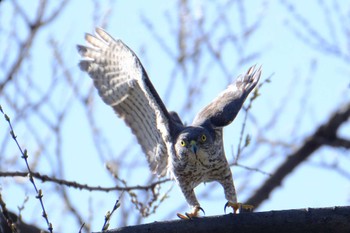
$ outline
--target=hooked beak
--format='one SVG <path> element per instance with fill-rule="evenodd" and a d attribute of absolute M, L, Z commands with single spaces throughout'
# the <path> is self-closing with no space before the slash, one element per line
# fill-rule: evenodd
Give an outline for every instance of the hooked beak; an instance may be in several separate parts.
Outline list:
<path fill-rule="evenodd" d="M 197 148 L 196 141 L 192 140 L 190 143 L 192 152 L 196 155 L 197 152 Z"/>

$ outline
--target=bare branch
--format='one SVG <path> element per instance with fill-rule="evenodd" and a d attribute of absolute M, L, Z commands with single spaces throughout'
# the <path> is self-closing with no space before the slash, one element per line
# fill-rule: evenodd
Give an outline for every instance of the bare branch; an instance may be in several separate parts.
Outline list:
<path fill-rule="evenodd" d="M 246 202 L 253 205 L 257 207 L 265 200 L 267 199 L 272 191 L 281 184 L 282 180 L 294 170 L 297 166 L 303 162 L 308 158 L 317 150 L 323 145 L 327 145 L 337 139 L 336 135 L 338 130 L 340 126 L 346 122 L 350 116 L 350 102 L 348 104 L 342 107 L 335 112 L 329 119 L 326 123 L 318 127 L 314 133 L 309 137 L 305 140 L 304 144 L 300 146 L 298 150 L 288 156 L 284 163 L 273 174 Z"/>
<path fill-rule="evenodd" d="M 64 185 L 68 187 L 79 189 L 81 190 L 96 191 L 108 192 L 113 191 L 120 191 L 141 190 L 149 190 L 153 189 L 157 185 L 171 181 L 170 179 L 165 179 L 154 182 L 147 185 L 125 186 L 127 187 L 116 186 L 112 187 L 90 186 L 86 184 L 81 184 L 77 182 L 73 181 L 68 181 L 64 179 L 60 179 L 41 174 L 36 172 L 32 172 L 32 177 L 34 177 L 39 180 L 43 182 L 52 182 L 60 185 Z M 16 177 L 14 176 L 23 177 L 27 177 L 29 173 L 23 172 L 0 172 L 0 177 Z"/>
<path fill-rule="evenodd" d="M 350 149 L 350 140 L 337 137 L 331 140 L 326 140 L 323 138 L 320 139 L 320 142 L 326 145 L 334 147 L 341 147 L 346 149 Z"/>
<path fill-rule="evenodd" d="M 22 8 L 18 5 L 16 1 L 13 1 L 14 6 L 16 9 L 24 19 L 27 24 L 29 31 L 26 39 L 20 43 L 19 53 L 16 60 L 14 61 L 12 66 L 7 73 L 4 79 L 0 84 L 0 93 L 2 92 L 6 84 L 13 79 L 14 76 L 18 71 L 21 67 L 22 63 L 27 57 L 38 32 L 41 27 L 48 24 L 54 20 L 58 16 L 61 11 L 62 13 L 62 9 L 66 4 L 67 0 L 62 1 L 60 6 L 46 19 L 43 19 L 46 8 L 46 0 L 41 0 L 41 2 L 38 6 L 36 17 L 35 21 L 31 23 L 28 17 Z"/>

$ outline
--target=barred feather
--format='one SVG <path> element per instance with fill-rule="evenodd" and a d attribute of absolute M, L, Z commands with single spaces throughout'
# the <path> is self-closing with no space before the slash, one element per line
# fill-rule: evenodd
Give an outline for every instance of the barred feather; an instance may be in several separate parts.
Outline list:
<path fill-rule="evenodd" d="M 147 157 L 151 170 L 162 176 L 166 174 L 168 156 L 168 152 L 172 153 L 170 146 L 171 139 L 169 125 L 169 114 L 150 81 L 141 63 L 133 51 L 126 46 L 121 40 L 115 40 L 106 32 L 102 29 L 96 28 L 96 36 L 86 33 L 85 39 L 90 47 L 78 45 L 78 50 L 84 60 L 80 61 L 79 65 L 82 70 L 87 72 L 93 80 L 96 88 L 99 94 L 105 103 L 113 108 L 119 117 L 123 119 L 133 132 Z"/>

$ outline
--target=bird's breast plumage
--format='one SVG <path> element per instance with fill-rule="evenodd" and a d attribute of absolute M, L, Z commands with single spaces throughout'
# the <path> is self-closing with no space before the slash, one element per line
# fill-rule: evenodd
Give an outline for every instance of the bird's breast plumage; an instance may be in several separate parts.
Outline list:
<path fill-rule="evenodd" d="M 174 161 L 174 175 L 176 180 L 187 183 L 194 188 L 202 182 L 208 182 L 220 179 L 225 172 L 226 174 L 228 165 L 224 152 L 223 146 L 221 142 L 222 138 L 221 131 L 213 137 L 208 133 L 205 142 L 201 142 L 201 134 L 207 133 L 205 130 L 196 132 L 192 128 L 190 135 L 185 132 L 180 135 L 178 141 L 175 146 L 177 155 L 176 161 Z M 197 138 L 196 146 L 198 148 L 195 154 L 192 150 L 190 146 L 186 146 L 186 143 Z M 181 141 L 185 141 L 183 145 L 181 145 Z M 212 140 L 214 137 L 217 140 Z"/>

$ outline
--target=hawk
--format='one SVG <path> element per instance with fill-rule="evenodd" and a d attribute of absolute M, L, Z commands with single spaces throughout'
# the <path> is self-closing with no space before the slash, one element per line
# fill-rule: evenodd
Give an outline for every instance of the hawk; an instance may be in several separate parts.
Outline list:
<path fill-rule="evenodd" d="M 103 101 L 114 109 L 116 113 L 131 129 L 147 158 L 151 170 L 160 176 L 164 176 L 168 173 L 177 183 L 191 209 L 186 215 L 178 214 L 180 218 L 186 219 L 198 216 L 200 210 L 204 212 L 199 203 L 194 192 L 194 188 L 203 182 L 217 181 L 222 184 L 227 202 L 225 207 L 232 207 L 235 213 L 243 205 L 237 202 L 237 197 L 231 171 L 225 155 L 223 144 L 223 127 L 229 125 L 235 118 L 242 106 L 249 93 L 254 89 L 258 82 L 261 74 L 261 67 L 256 70 L 255 66 L 250 67 L 245 75 L 241 75 L 209 104 L 199 112 L 190 126 L 184 125 L 177 113 L 168 111 L 152 84 L 144 68 L 135 53 L 119 39 L 115 39 L 101 28 L 96 28 L 96 35 L 86 34 L 85 39 L 89 46 L 78 45 L 77 49 L 83 59 L 79 63 L 80 69 L 88 73 L 93 80 L 95 86 Z"/>

